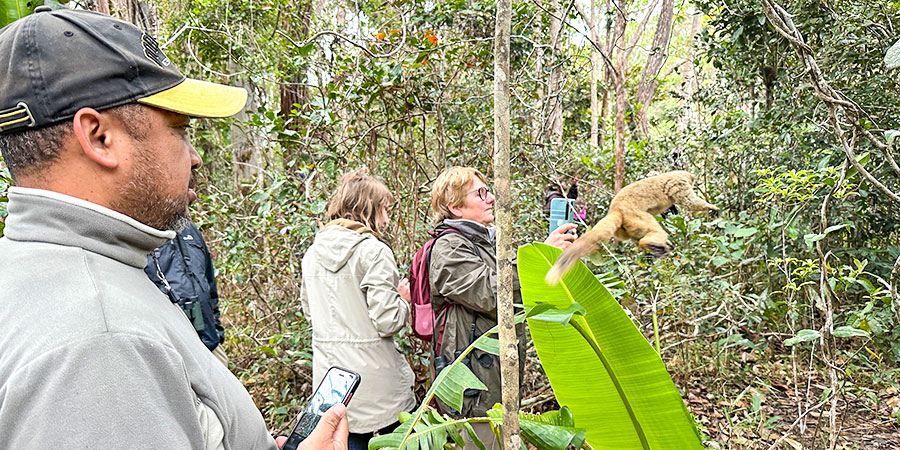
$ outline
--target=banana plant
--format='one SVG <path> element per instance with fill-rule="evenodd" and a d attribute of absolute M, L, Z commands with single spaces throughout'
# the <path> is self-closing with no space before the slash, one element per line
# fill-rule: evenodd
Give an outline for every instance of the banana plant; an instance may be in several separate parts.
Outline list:
<path fill-rule="evenodd" d="M 499 341 L 495 336 L 499 327 L 494 327 L 471 344 L 448 366 L 441 371 L 426 394 L 423 401 L 413 414 L 404 413 L 400 415 L 401 425 L 392 433 L 375 437 L 369 441 L 369 450 L 386 449 L 425 450 L 443 450 L 444 444 L 452 441 L 461 449 L 465 444 L 460 431 L 465 430 L 475 445 L 484 450 L 484 446 L 472 428 L 471 423 L 490 423 L 495 431 L 502 422 L 502 409 L 498 403 L 485 417 L 454 419 L 439 413 L 429 406 L 435 394 L 448 405 L 458 410 L 462 409 L 464 390 L 469 389 L 485 390 L 486 386 L 461 361 L 475 348 L 499 356 Z M 571 446 L 577 449 L 583 445 L 586 433 L 583 428 L 576 428 L 574 418 L 566 408 L 538 415 L 520 414 L 520 424 L 523 438 L 534 445 L 539 450 L 564 450 Z M 516 323 L 520 323 L 530 315 L 539 314 L 552 308 L 548 305 L 536 305 L 516 315 Z"/>
<path fill-rule="evenodd" d="M 559 404 L 569 408 L 580 426 L 587 430 L 586 442 L 595 449 L 612 449 L 621 450 L 702 449 L 701 440 L 693 420 L 660 357 L 600 281 L 580 262 L 555 286 L 551 287 L 544 282 L 544 277 L 561 252 L 552 246 L 536 243 L 519 248 L 518 269 L 525 306 L 548 305 L 553 307 L 527 318 L 538 355 Z"/>
<path fill-rule="evenodd" d="M 50 6 L 53 9 L 63 8 L 62 4 L 68 3 L 68 0 L 57 1 L 49 0 L 0 0 L 0 28 L 1 28 L 12 22 L 28 15 L 32 14 L 35 8 L 42 5 Z"/>
<path fill-rule="evenodd" d="M 35 7 L 39 5 L 37 0 L 0 0 L 0 28 L 16 20 L 32 13 Z"/>

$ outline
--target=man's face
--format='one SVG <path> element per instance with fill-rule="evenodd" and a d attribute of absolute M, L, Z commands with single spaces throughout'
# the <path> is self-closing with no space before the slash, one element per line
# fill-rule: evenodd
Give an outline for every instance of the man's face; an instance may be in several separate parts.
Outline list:
<path fill-rule="evenodd" d="M 451 207 L 450 211 L 460 219 L 468 219 L 486 226 L 492 223 L 494 220 L 492 209 L 495 198 L 482 181 L 476 177 L 470 185 L 465 196 L 463 205 L 460 207 Z"/>
<path fill-rule="evenodd" d="M 129 181 L 119 187 L 119 199 L 112 204 L 112 208 L 156 229 L 182 231 L 189 222 L 188 205 L 198 197 L 193 189 L 195 179 L 193 170 L 201 166 L 200 157 L 187 138 L 188 116 L 149 107 L 143 107 L 143 129 L 137 136 L 132 135 L 132 146 Z"/>

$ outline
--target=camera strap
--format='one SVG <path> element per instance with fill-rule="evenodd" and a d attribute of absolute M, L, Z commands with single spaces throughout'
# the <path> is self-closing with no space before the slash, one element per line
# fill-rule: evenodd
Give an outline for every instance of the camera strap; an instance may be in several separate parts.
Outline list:
<path fill-rule="evenodd" d="M 151 252 L 152 260 L 154 264 L 156 271 L 156 275 L 162 282 L 164 286 L 164 292 L 172 303 L 177 304 L 179 303 L 177 298 L 176 298 L 172 289 L 161 268 L 156 252 Z"/>

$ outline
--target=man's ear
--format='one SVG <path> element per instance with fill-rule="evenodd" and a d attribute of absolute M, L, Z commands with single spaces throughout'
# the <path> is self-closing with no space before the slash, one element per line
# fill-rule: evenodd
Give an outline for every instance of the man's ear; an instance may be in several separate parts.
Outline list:
<path fill-rule="evenodd" d="M 112 169 L 117 167 L 122 156 L 115 147 L 124 137 L 124 131 L 118 121 L 113 120 L 110 115 L 101 113 L 91 108 L 83 108 L 77 111 L 73 119 L 73 128 L 80 147 L 84 154 L 92 161 L 106 168 Z"/>

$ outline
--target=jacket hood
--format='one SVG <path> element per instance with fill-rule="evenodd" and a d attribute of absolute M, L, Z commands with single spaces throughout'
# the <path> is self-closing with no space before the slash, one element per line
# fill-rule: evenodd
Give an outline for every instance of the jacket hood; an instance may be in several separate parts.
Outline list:
<path fill-rule="evenodd" d="M 314 244 L 309 251 L 315 252 L 319 262 L 328 270 L 332 272 L 336 272 L 342 268 L 348 261 L 360 244 L 367 239 L 377 239 L 373 234 L 367 233 L 361 234 L 357 232 L 338 224 L 331 223 L 316 234 Z"/>

